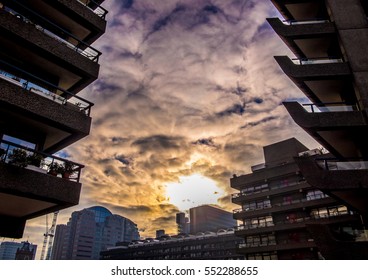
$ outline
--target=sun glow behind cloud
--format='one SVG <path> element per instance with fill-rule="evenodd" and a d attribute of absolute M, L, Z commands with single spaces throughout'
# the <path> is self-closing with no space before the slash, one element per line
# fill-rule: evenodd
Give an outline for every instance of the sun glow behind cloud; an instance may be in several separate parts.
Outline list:
<path fill-rule="evenodd" d="M 181 176 L 179 182 L 166 184 L 166 193 L 168 197 L 170 203 L 176 205 L 180 211 L 185 211 L 190 208 L 205 204 L 217 204 L 220 197 L 224 195 L 223 190 L 216 185 L 215 181 L 205 177 L 200 174 L 195 174 L 188 176 Z"/>

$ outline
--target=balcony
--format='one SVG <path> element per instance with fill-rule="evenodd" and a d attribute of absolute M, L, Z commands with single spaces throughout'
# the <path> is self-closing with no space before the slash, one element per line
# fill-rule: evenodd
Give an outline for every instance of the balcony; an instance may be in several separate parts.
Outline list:
<path fill-rule="evenodd" d="M 367 128 L 367 124 L 363 112 L 359 110 L 358 105 L 351 105 L 339 102 L 331 103 L 306 104 L 302 105 L 297 102 L 283 102 L 284 105 L 295 122 L 319 142 L 334 155 L 338 157 L 355 157 L 359 155 L 368 155 L 366 144 L 368 140 L 367 133 L 363 133 Z"/>
<path fill-rule="evenodd" d="M 306 224 L 315 223 L 313 222 L 317 221 L 322 224 L 331 224 L 344 222 L 349 221 L 356 221 L 360 217 L 353 213 L 337 213 L 333 216 L 324 216 L 306 217 L 296 218 L 296 219 L 280 221 L 276 223 L 272 222 L 267 222 L 256 224 L 242 225 L 235 227 L 235 236 L 246 236 L 264 233 L 271 232 L 289 230 L 301 229 L 306 227 Z"/>
<path fill-rule="evenodd" d="M 338 159 L 324 158 L 318 160 L 308 157 L 300 157 L 295 159 L 308 183 L 314 187 L 319 189 L 328 195 L 332 196 L 338 200 L 363 214 L 368 213 L 368 206 L 365 199 L 368 197 L 368 162 L 361 159 L 347 159 L 343 161 Z"/>
<path fill-rule="evenodd" d="M 272 213 L 282 212 L 286 212 L 291 210 L 303 208 L 309 208 L 321 206 L 326 205 L 331 205 L 336 204 L 336 200 L 332 198 L 328 197 L 322 197 L 318 199 L 307 199 L 309 198 L 301 199 L 296 199 L 291 201 L 287 201 L 280 203 L 275 203 L 271 205 L 268 205 L 268 207 L 250 208 L 242 209 L 244 208 L 233 210 L 233 215 L 234 219 L 240 220 L 248 218 L 256 217 L 261 216 L 268 215 Z"/>
<path fill-rule="evenodd" d="M 21 1 L 15 0 L 3 0 L 2 3 L 17 11 L 27 17 L 33 17 L 31 12 L 36 13 L 53 22 L 53 24 L 58 26 L 65 30 L 68 30 L 72 35 L 89 44 L 91 44 L 105 32 L 106 26 L 106 22 L 105 17 L 108 12 L 99 4 L 103 1 L 83 0 L 74 1 L 62 0 L 53 1 L 35 0 L 25 0 Z M 45 27 L 46 29 L 54 27 L 47 23 Z"/>
<path fill-rule="evenodd" d="M 282 184 L 276 185 L 258 190 L 250 191 L 244 191 L 244 190 L 239 193 L 235 193 L 231 195 L 232 199 L 232 203 L 238 204 L 242 205 L 244 202 L 251 201 L 256 199 L 263 198 L 268 196 L 272 196 L 285 193 L 291 193 L 302 189 L 306 189 L 311 188 L 306 182 L 305 180 L 300 180 L 302 181 L 287 183 L 289 184 Z"/>
<path fill-rule="evenodd" d="M 256 253 L 275 251 L 290 250 L 309 248 L 315 248 L 316 246 L 313 239 L 308 239 L 310 240 L 301 240 L 298 242 L 293 242 L 289 240 L 280 241 L 277 245 L 275 241 L 266 243 L 256 243 L 250 244 L 244 243 L 238 244 L 238 247 L 237 252 L 241 254 Z"/>
<path fill-rule="evenodd" d="M 347 62 L 343 62 L 340 58 L 322 58 L 295 59 L 291 60 L 286 56 L 276 56 L 275 58 L 281 68 L 284 72 L 313 102 L 319 103 L 340 102 L 343 100 L 352 100 L 356 99 L 352 85 L 352 80 L 351 71 Z"/>
<path fill-rule="evenodd" d="M 7 130 L 12 129 L 12 130 L 25 131 L 30 130 L 32 134 L 36 131 L 44 137 L 43 151 L 53 153 L 63 148 L 88 135 L 90 130 L 91 123 L 90 112 L 93 103 L 90 102 L 46 81 L 43 80 L 30 73 L 18 69 L 19 76 L 13 75 L 5 71 L 0 71 L 0 116 L 7 119 L 11 118 Z M 12 67 L 8 63 L 6 68 Z"/>
<path fill-rule="evenodd" d="M 325 19 L 318 19 L 299 21 L 291 20 L 283 22 L 277 18 L 268 18 L 267 20 L 271 26 L 284 42 L 294 53 L 297 57 L 325 57 L 330 55 L 332 49 L 336 49 L 336 55 L 340 54 L 338 41 L 335 33 L 336 31 L 334 24 Z"/>
<path fill-rule="evenodd" d="M 95 49 L 66 31 L 57 26 L 47 29 L 45 23 L 50 21 L 37 14 L 32 15 L 32 20 L 16 12 L 8 7 L 4 7 L 0 19 L 0 25 L 5 36 L 1 37 L 2 51 L 8 55 L 1 58 L 4 60 L 26 70 L 38 72 L 39 76 L 46 80 L 50 80 L 62 87 L 76 93 L 94 81 L 98 77 L 99 66 L 97 62 L 101 53 Z M 19 58 L 18 60 L 10 59 L 11 56 Z"/>
<path fill-rule="evenodd" d="M 54 156 L 27 148 L 14 143 L 2 140 L 0 144 L 0 199 L 2 202 L 0 206 L 0 222 L 8 225 L 0 229 L 1 236 L 18 238 L 22 237 L 25 223 L 26 220 L 69 207 L 78 204 L 81 189 L 80 176 L 82 165 Z"/>
<path fill-rule="evenodd" d="M 311 0 L 307 1 L 303 0 L 288 1 L 284 0 L 271 0 L 274 5 L 279 11 L 285 19 L 292 20 L 302 21 L 307 20 L 318 18 L 328 18 L 328 14 L 325 3 L 318 0 Z"/>
<path fill-rule="evenodd" d="M 250 185 L 260 184 L 264 184 L 266 181 L 284 177 L 287 175 L 298 174 L 299 169 L 294 162 L 289 162 L 284 164 L 271 167 L 267 167 L 256 171 L 256 172 L 231 178 L 230 182 L 231 184 L 231 188 L 241 190 L 245 188 Z"/>

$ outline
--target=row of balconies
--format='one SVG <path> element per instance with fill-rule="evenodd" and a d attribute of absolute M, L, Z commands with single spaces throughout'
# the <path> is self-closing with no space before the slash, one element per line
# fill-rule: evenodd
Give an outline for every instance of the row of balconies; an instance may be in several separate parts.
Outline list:
<path fill-rule="evenodd" d="M 301 240 L 298 242 L 293 242 L 289 240 L 279 241 L 277 244 L 276 241 L 275 241 L 264 243 L 244 243 L 238 244 L 238 247 L 237 252 L 242 254 L 251 253 L 258 253 L 272 251 L 291 250 L 307 248 L 315 248 L 316 246 L 313 239 L 304 239 L 306 240 Z"/>

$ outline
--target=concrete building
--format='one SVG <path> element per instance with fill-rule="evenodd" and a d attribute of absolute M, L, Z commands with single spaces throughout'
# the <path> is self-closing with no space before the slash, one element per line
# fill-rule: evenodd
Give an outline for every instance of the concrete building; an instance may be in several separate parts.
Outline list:
<path fill-rule="evenodd" d="M 208 260 L 227 260 L 244 259 L 244 257 L 236 252 L 237 245 L 242 242 L 241 238 L 235 236 L 233 229 L 228 230 L 220 230 L 216 233 L 212 232 L 200 233 L 196 235 L 190 235 L 164 236 L 158 239 L 154 239 L 150 238 L 129 243 L 119 243 L 115 246 L 109 248 L 101 253 L 101 259 L 106 260 L 187 260 L 191 259 L 197 260 L 201 259 Z"/>
<path fill-rule="evenodd" d="M 240 176 L 234 176 L 231 180 L 231 187 L 240 191 L 232 195 L 232 202 L 241 206 L 241 208 L 234 210 L 234 218 L 240 222 L 235 231 L 236 235 L 244 238 L 244 242 L 239 244 L 238 253 L 245 255 L 246 259 L 318 259 L 320 255 L 313 236 L 308 229 L 307 225 L 327 225 L 333 230 L 336 237 L 343 237 L 347 240 L 351 240 L 360 233 L 362 228 L 359 215 L 333 198 L 307 183 L 299 168 L 295 158 L 300 155 L 319 154 L 319 150 L 311 151 L 294 138 L 263 147 L 265 162 L 252 167 L 252 173 Z"/>
<path fill-rule="evenodd" d="M 89 134 L 91 123 L 90 113 L 93 103 L 77 95 L 80 91 L 97 79 L 99 70 L 98 60 L 101 53 L 90 45 L 104 33 L 106 26 L 105 16 L 107 11 L 99 5 L 104 1 L 62 0 L 55 1 L 37 0 L 1 0 L 0 7 L 0 218 L 0 237 L 21 238 L 27 220 L 78 204 L 81 190 L 80 176 L 83 165 L 52 155 Z"/>
<path fill-rule="evenodd" d="M 309 184 L 329 195 L 334 197 L 346 205 L 360 213 L 365 226 L 368 220 L 368 183 L 367 168 L 368 148 L 367 144 L 368 138 L 366 131 L 368 126 L 367 116 L 368 100 L 368 4 L 366 0 L 331 0 L 321 1 L 311 0 L 295 1 L 273 0 L 275 7 L 279 10 L 286 21 L 282 21 L 276 18 L 267 19 L 272 27 L 295 55 L 297 59 L 291 59 L 285 56 L 274 57 L 285 73 L 303 92 L 310 100 L 310 104 L 300 104 L 296 102 L 285 102 L 284 104 L 295 122 L 326 148 L 332 155 L 328 158 L 319 159 L 302 157 L 297 160 L 300 168 Z M 353 247 L 350 243 L 342 243 L 338 245 L 331 240 L 330 244 L 335 244 L 335 249 L 327 250 L 325 245 L 327 240 L 320 239 L 319 243 L 326 256 L 331 252 L 336 252 L 329 258 L 368 258 L 368 244 L 361 243 L 356 246 L 360 252 L 352 253 Z M 326 228 L 315 226 L 313 230 L 317 240 L 327 232 Z"/>
<path fill-rule="evenodd" d="M 52 254 L 52 259 L 75 260 L 99 259 L 100 251 L 104 250 L 108 247 L 114 246 L 118 242 L 129 242 L 133 240 L 138 240 L 140 237 L 138 232 L 137 225 L 128 219 L 121 216 L 112 214 L 108 209 L 99 206 L 95 206 L 79 211 L 74 211 L 66 226 L 58 225 L 55 235 L 54 246 L 54 250 Z"/>
<path fill-rule="evenodd" d="M 31 259 L 34 260 L 35 258 L 36 253 L 37 249 L 37 245 L 33 244 L 30 244 L 28 241 L 24 242 L 13 242 L 5 241 L 0 244 L 0 260 L 14 260 L 16 259 L 17 251 L 18 253 L 18 259 L 24 259 L 25 259 L 24 256 L 29 257 L 26 259 Z M 29 252 L 22 256 L 19 255 L 19 252 L 23 247 Z"/>
<path fill-rule="evenodd" d="M 180 212 L 176 214 L 176 219 L 177 229 L 178 234 L 189 234 L 190 232 L 190 227 L 189 218 L 185 216 L 185 213 L 181 212 Z"/>
<path fill-rule="evenodd" d="M 196 234 L 202 232 L 211 231 L 216 232 L 220 229 L 226 229 L 235 227 L 236 223 L 233 218 L 231 213 L 216 207 L 209 205 L 203 205 L 196 207 L 189 209 L 190 217 L 190 234 Z"/>

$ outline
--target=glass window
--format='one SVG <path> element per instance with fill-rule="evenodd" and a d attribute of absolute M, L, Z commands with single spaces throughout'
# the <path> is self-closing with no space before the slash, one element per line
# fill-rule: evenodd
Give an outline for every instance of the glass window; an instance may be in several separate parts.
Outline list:
<path fill-rule="evenodd" d="M 18 138 L 7 135 L 3 135 L 2 140 L 8 141 L 13 143 L 27 148 L 34 149 L 36 148 L 36 144 L 34 143 L 29 142 Z"/>

